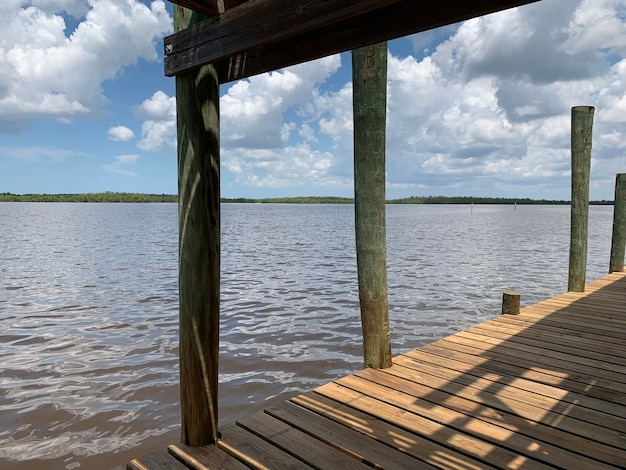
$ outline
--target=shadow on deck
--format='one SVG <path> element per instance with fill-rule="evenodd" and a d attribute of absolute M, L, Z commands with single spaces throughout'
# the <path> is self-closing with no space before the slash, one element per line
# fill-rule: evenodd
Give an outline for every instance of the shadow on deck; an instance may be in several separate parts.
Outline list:
<path fill-rule="evenodd" d="M 394 358 L 394 367 L 381 371 L 367 369 L 329 383 L 270 408 L 221 428 L 222 439 L 214 446 L 195 448 L 177 445 L 129 463 L 128 469 L 170 468 L 295 469 L 480 469 L 485 468 L 518 469 L 613 469 L 626 467 L 626 282 L 626 273 L 615 273 L 587 285 L 585 293 L 569 293 L 523 308 L 520 315 L 499 317 Z"/>

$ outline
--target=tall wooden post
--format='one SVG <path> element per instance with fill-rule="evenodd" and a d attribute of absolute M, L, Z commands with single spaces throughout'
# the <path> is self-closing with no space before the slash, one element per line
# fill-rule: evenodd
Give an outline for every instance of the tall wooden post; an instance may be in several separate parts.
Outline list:
<path fill-rule="evenodd" d="M 589 181 L 591 158 L 593 119 L 595 108 L 588 106 L 572 107 L 571 116 L 571 154 L 572 158 L 571 181 L 572 188 L 571 207 L 571 233 L 569 263 L 568 292 L 583 292 L 585 287 L 586 269 L 587 263 L 588 229 L 589 191 Z"/>
<path fill-rule="evenodd" d="M 358 281 L 364 348 L 364 367 L 383 368 L 392 366 L 390 338 L 386 254 L 385 181 L 386 92 L 387 82 L 387 42 L 377 44 L 352 51 L 353 83 L 355 204 L 355 221 Z"/>
<path fill-rule="evenodd" d="M 215 67 L 210 65 L 176 77 L 178 158 L 179 224 L 180 368 L 182 430 L 181 439 L 183 443 L 192 446 L 201 446 L 217 441 L 217 403 L 219 335 L 220 251 L 219 118 L 219 83 Z M 201 20 L 203 16 L 175 4 L 174 9 L 175 32 L 180 31 Z"/>
<path fill-rule="evenodd" d="M 616 179 L 614 209 L 613 220 L 612 242 L 611 249 L 609 274 L 613 272 L 622 272 L 624 269 L 624 262 L 626 247 L 626 174 L 617 174 Z"/>

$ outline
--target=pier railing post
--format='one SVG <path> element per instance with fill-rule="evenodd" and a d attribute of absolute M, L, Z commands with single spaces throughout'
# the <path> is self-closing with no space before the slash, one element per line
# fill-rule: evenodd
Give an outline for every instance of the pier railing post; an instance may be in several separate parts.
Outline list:
<path fill-rule="evenodd" d="M 389 318 L 386 254 L 385 185 L 386 94 L 387 88 L 387 42 L 352 50 L 353 84 L 355 204 L 355 220 L 358 282 L 364 350 L 364 362 L 366 367 L 379 368 L 390 367 L 392 363 Z"/>
<path fill-rule="evenodd" d="M 588 106 L 578 106 L 571 109 L 571 156 L 572 160 L 571 177 L 572 194 L 571 199 L 571 233 L 569 261 L 568 292 L 583 292 L 585 287 L 588 239 L 589 184 L 591 157 L 593 120 L 595 108 Z"/>
<path fill-rule="evenodd" d="M 626 247 L 626 174 L 616 174 L 615 196 L 613 222 L 612 239 L 609 274 L 613 272 L 622 272 L 624 269 L 624 262 Z"/>
<path fill-rule="evenodd" d="M 176 77 L 179 203 L 179 276 L 180 314 L 179 335 L 181 411 L 182 424 L 181 439 L 183 443 L 192 446 L 202 446 L 216 441 L 218 430 L 217 395 L 218 377 L 220 269 L 220 264 L 219 103 L 219 83 L 215 66 L 209 65 Z M 174 4 L 174 24 L 176 33 L 201 20 L 203 16 Z"/>

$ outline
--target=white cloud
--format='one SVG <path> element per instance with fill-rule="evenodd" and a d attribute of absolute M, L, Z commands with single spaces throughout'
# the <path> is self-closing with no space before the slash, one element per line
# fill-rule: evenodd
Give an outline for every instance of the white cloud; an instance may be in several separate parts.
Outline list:
<path fill-rule="evenodd" d="M 589 1 L 553 0 L 502 12 L 432 32 L 426 37 L 412 37 L 414 45 L 422 51 L 416 56 L 390 54 L 388 71 L 387 186 L 390 190 L 440 194 L 448 192 L 484 194 L 496 190 L 512 196 L 569 198 L 570 108 L 577 105 L 597 106 L 594 134 L 594 188 L 611 187 L 615 172 L 624 165 L 626 106 L 626 0 L 597 0 Z M 237 185 L 258 188 L 315 187 L 334 192 L 352 190 L 352 86 L 348 78 L 339 83 L 340 56 L 333 57 L 240 81 L 224 88 L 220 104 L 222 120 L 221 134 L 223 167 Z M 134 111 L 144 119 L 140 148 L 146 150 L 174 149 L 175 142 L 175 99 L 159 91 Z"/>
<path fill-rule="evenodd" d="M 103 165 L 102 168 L 108 172 L 117 174 L 128 177 L 133 177 L 137 175 L 137 173 L 127 168 L 128 165 L 132 165 L 136 164 L 140 157 L 139 155 L 128 154 L 124 155 L 120 155 L 115 157 L 113 163 Z"/>
<path fill-rule="evenodd" d="M 157 60 L 156 40 L 172 30 L 172 21 L 162 0 L 157 0 L 148 6 L 136 0 L 91 0 L 87 3 L 79 1 L 39 0 L 31 2 L 10 2 L 0 10 L 0 22 L 3 26 L 3 37 L 0 41 L 0 131 L 11 123 L 14 128 L 30 118 L 41 116 L 65 118 L 92 113 L 108 101 L 102 92 L 102 83 L 117 76 L 123 68 L 136 63 L 139 59 Z M 74 31 L 67 31 L 61 11 L 84 16 Z M 90 8 L 84 12 L 85 4 Z"/>
<path fill-rule="evenodd" d="M 176 99 L 159 90 L 153 94 L 151 98 L 147 99 L 140 105 L 135 107 L 134 110 L 137 115 L 145 119 L 142 125 L 142 137 L 138 145 L 141 150 L 153 152 L 170 151 L 174 151 L 176 147 Z"/>
<path fill-rule="evenodd" d="M 126 126 L 117 126 L 109 128 L 107 133 L 110 140 L 118 141 L 123 142 L 127 142 L 131 140 L 135 137 L 134 132 Z"/>

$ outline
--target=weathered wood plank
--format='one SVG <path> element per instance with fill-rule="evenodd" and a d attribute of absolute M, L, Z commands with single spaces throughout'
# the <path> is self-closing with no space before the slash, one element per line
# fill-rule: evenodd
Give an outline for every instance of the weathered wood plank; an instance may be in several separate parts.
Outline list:
<path fill-rule="evenodd" d="M 467 432 L 456 429 L 436 419 L 430 419 L 411 411 L 410 399 L 400 404 L 393 399 L 399 394 L 389 389 L 380 388 L 372 384 L 371 388 L 367 386 L 358 391 L 341 385 L 336 381 L 319 387 L 314 391 L 329 398 L 347 403 L 354 408 L 405 429 L 428 438 L 442 445 L 451 447 L 456 451 L 470 456 L 487 464 L 493 465 L 497 468 L 510 468 L 514 462 L 526 469 L 535 468 L 550 468 L 540 463 L 524 457 L 520 457 L 518 453 L 501 447 L 497 444 L 485 440 L 483 435 L 478 437 Z M 344 378 L 353 385 L 358 379 L 351 376 Z"/>
<path fill-rule="evenodd" d="M 310 31 L 297 31 L 297 35 L 272 44 L 260 45 L 253 32 L 247 30 L 248 23 L 232 20 L 232 34 L 208 45 L 203 43 L 196 51 L 185 51 L 185 60 L 170 62 L 168 54 L 165 59 L 165 73 L 169 77 L 211 62 L 220 62 L 220 82 L 223 83 L 323 57 L 336 53 L 351 50 L 430 29 L 532 2 L 537 0 L 483 0 L 479 2 L 460 2 L 456 0 L 432 0 L 426 1 L 402 0 L 388 4 L 380 1 L 381 7 L 367 13 L 355 15 L 347 11 L 344 17 L 349 18 L 335 24 L 321 25 Z M 338 11 L 342 11 L 341 2 L 356 10 L 362 7 L 362 1 L 342 2 L 328 0 L 324 2 L 307 2 L 336 4 Z M 235 48 L 229 44 L 230 38 L 245 39 L 247 33 L 252 40 Z M 275 18 L 258 16 L 256 22 L 270 29 Z M 304 27 L 312 22 L 314 18 L 305 19 L 294 16 L 294 21 L 300 21 Z M 244 51 L 235 55 L 219 52 L 237 48 Z M 251 18 L 262 9 L 251 8 Z M 167 47 L 172 46 L 176 39 L 169 37 Z M 231 11 L 245 9 L 247 2 Z M 205 34 L 198 31 L 198 36 Z"/>
<path fill-rule="evenodd" d="M 450 360 L 441 357 L 428 354 L 422 351 L 412 351 L 409 355 L 397 358 L 395 364 L 404 366 L 408 368 L 421 370 L 426 363 L 428 367 L 443 368 L 451 373 L 459 372 L 466 376 L 481 378 L 487 377 L 491 381 L 504 384 L 508 387 L 516 388 L 544 396 L 561 402 L 572 403 L 593 410 L 616 416 L 626 416 L 626 406 L 587 396 L 563 388 L 562 384 L 550 385 L 534 381 L 524 377 L 501 373 L 483 367 Z M 626 419 L 623 424 L 626 426 Z"/>
<path fill-rule="evenodd" d="M 376 467 L 412 470 L 417 468 L 430 469 L 435 468 L 404 453 L 400 453 L 394 448 L 372 439 L 360 433 L 349 432 L 345 427 L 304 408 L 292 403 L 287 402 L 282 405 L 267 409 L 266 413 L 313 437 L 363 463 Z"/>
<path fill-rule="evenodd" d="M 221 436 L 217 446 L 237 458 L 251 468 L 259 470 L 311 470 L 312 467 L 278 448 L 267 441 L 248 431 L 234 424 L 229 424 L 220 428 Z"/>
<path fill-rule="evenodd" d="M 602 360 L 609 363 L 620 365 L 626 365 L 626 357 L 621 356 L 625 351 L 616 345 L 605 344 L 603 347 L 599 345 L 585 344 L 583 348 L 577 339 L 562 335 L 556 338 L 549 335 L 545 335 L 540 331 L 534 329 L 530 332 L 518 331 L 500 327 L 494 324 L 482 324 L 467 330 L 467 332 L 520 343 L 547 349 L 553 349 L 573 355 L 581 357 Z"/>
<path fill-rule="evenodd" d="M 238 470 L 246 470 L 250 467 L 248 467 L 215 445 L 211 445 L 200 447 L 192 447 L 181 444 L 168 446 L 168 452 L 188 467 L 197 470 L 215 470 L 219 469 Z"/>
<path fill-rule="evenodd" d="M 523 331 L 528 329 L 532 324 L 532 330 L 536 329 L 547 335 L 558 337 L 565 335 L 572 338 L 578 338 L 582 347 L 588 340 L 592 345 L 599 344 L 622 345 L 623 341 L 618 338 L 614 338 L 592 332 L 587 329 L 565 329 L 565 325 L 562 323 L 555 324 L 547 319 L 539 323 L 530 321 L 523 317 L 512 318 L 511 316 L 506 318 L 499 318 L 493 319 L 490 323 L 497 325 L 501 324 L 514 326 L 519 328 Z"/>
<path fill-rule="evenodd" d="M 254 433 L 286 452 L 291 454 L 314 468 L 323 469 L 338 469 L 371 470 L 370 466 L 358 461 L 315 438 L 267 414 L 261 412 L 239 420 L 237 424 Z"/>
<path fill-rule="evenodd" d="M 623 429 L 622 419 L 614 416 L 598 415 L 592 410 L 571 406 L 556 400 L 485 379 L 478 379 L 461 374 L 427 366 L 421 363 L 415 380 L 428 386 L 437 389 L 469 399 L 493 408 L 516 414 L 522 417 L 564 430 L 624 449 L 626 445 L 619 430 Z M 340 379 L 335 383 L 348 386 L 354 386 L 353 376 Z M 413 380 L 416 371 L 406 373 L 406 378 Z M 402 366 L 398 366 L 394 373 L 399 371 Z M 366 393 L 363 389 L 359 389 L 362 393 Z"/>
<path fill-rule="evenodd" d="M 132 461 L 126 465 L 128 470 L 153 470 L 157 469 L 188 470 L 186 466 L 166 451 L 164 450 L 154 452 L 140 458 L 132 460 Z"/>
<path fill-rule="evenodd" d="M 550 349 L 541 347 L 540 345 L 530 345 L 512 340 L 508 341 L 492 336 L 485 335 L 467 331 L 463 331 L 454 336 L 454 338 L 464 338 L 473 340 L 487 344 L 493 347 L 505 346 L 510 349 L 515 349 L 521 352 L 534 352 L 540 349 L 544 355 L 550 357 L 557 359 L 562 359 L 571 362 L 589 365 L 597 368 L 622 374 L 626 376 L 626 366 L 603 361 L 601 358 L 583 357 L 576 355 L 572 349 L 556 344 L 549 344 Z"/>
<path fill-rule="evenodd" d="M 445 445 L 433 441 L 422 436 L 417 432 L 410 431 L 348 405 L 344 402 L 336 401 L 316 392 L 310 392 L 290 399 L 295 403 L 355 430 L 360 433 L 423 461 L 437 468 L 461 470 L 466 469 L 476 470 L 481 469 L 492 469 L 492 467 L 469 456 L 449 448 Z M 398 410 L 398 414 L 404 414 L 402 410 Z M 384 416 L 388 417 L 393 413 L 388 413 Z"/>
<path fill-rule="evenodd" d="M 540 383 L 557 387 L 562 387 L 573 392 L 620 404 L 626 403 L 626 391 L 620 387 L 613 387 L 619 390 L 613 390 L 602 387 L 592 376 L 582 381 L 576 381 L 569 378 L 569 374 L 565 372 L 548 371 L 530 362 L 521 363 L 517 361 L 513 363 L 509 361 L 505 363 L 506 359 L 498 360 L 485 358 L 457 350 L 449 349 L 430 344 L 428 348 L 420 348 L 420 352 L 434 356 L 438 356 L 447 360 L 485 369 L 485 370 L 517 377 L 523 377 Z M 406 356 L 411 357 L 410 351 Z M 613 383 L 607 381 L 605 385 Z"/>
<path fill-rule="evenodd" d="M 225 58 L 235 57 L 249 51 L 252 44 L 256 48 L 262 48 L 320 28 L 341 22 L 362 14 L 367 13 L 401 0 L 354 0 L 347 2 L 342 0 L 304 1 L 294 4 L 293 0 L 250 0 L 237 7 L 231 9 L 220 15 L 208 19 L 185 30 L 164 38 L 166 75 L 178 74 L 196 68 L 195 60 L 200 56 L 204 64 L 214 63 Z"/>
<path fill-rule="evenodd" d="M 357 377 L 372 381 L 379 386 L 392 389 L 398 393 L 383 396 L 385 401 L 394 405 L 404 407 L 410 411 L 432 419 L 436 419 L 445 424 L 477 436 L 485 435 L 488 440 L 542 462 L 554 465 L 561 465 L 565 468 L 612 468 L 607 465 L 601 464 L 598 460 L 610 463 L 623 460 L 626 456 L 626 451 L 617 450 L 600 443 L 593 443 L 588 440 L 575 435 L 526 420 L 505 411 L 497 411 L 491 408 L 481 406 L 477 411 L 476 404 L 469 400 L 418 384 L 410 380 L 412 374 L 400 368 L 394 368 L 381 371 L 366 370 L 356 374 Z M 379 387 L 376 396 L 384 389 Z"/>
<path fill-rule="evenodd" d="M 519 366 L 529 369 L 536 368 L 541 368 L 544 373 L 560 377 L 567 376 L 570 380 L 574 380 L 589 386 L 601 387 L 608 390 L 623 391 L 626 384 L 618 381 L 622 376 L 606 371 L 599 371 L 592 367 L 545 357 L 540 351 L 519 355 L 516 350 L 508 350 L 500 347 L 496 353 L 478 342 L 456 341 L 447 338 L 432 345 L 454 351 L 459 351 L 478 356 L 482 358 L 504 362 L 513 362 Z"/>

